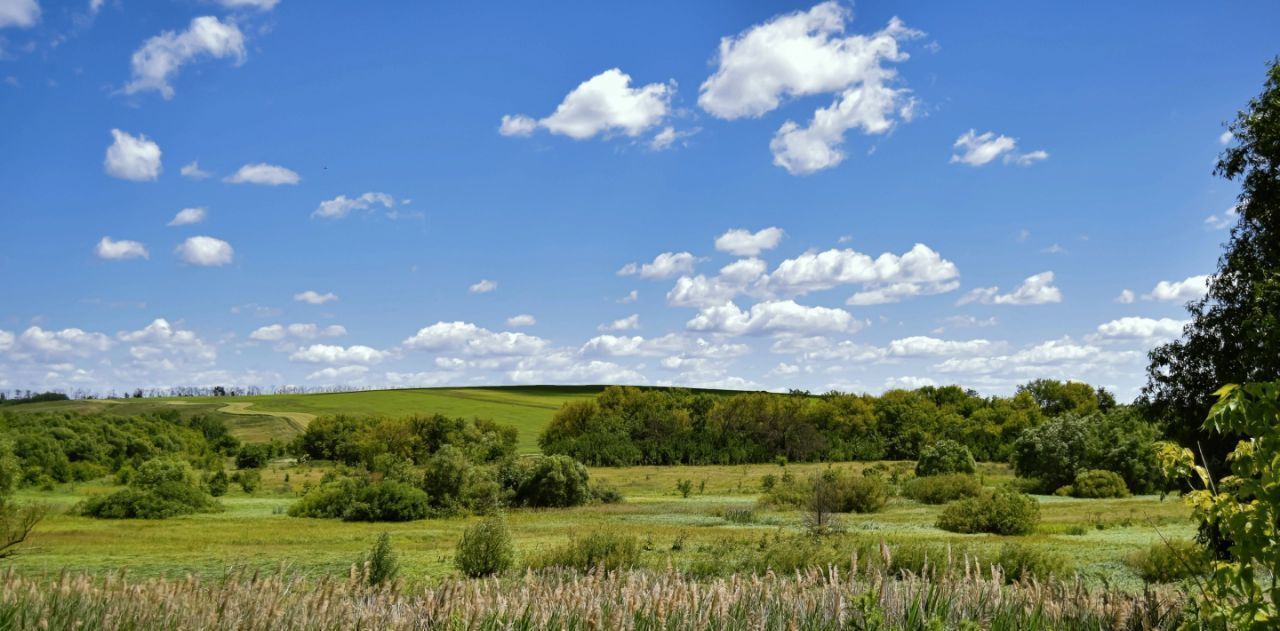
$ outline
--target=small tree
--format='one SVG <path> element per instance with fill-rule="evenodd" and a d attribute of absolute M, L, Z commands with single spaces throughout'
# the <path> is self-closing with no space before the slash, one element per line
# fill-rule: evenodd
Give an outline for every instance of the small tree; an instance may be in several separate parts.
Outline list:
<path fill-rule="evenodd" d="M 230 480 L 225 471 L 219 470 L 210 476 L 207 482 L 208 491 L 211 496 L 218 497 L 225 495 L 229 488 Z"/>
<path fill-rule="evenodd" d="M 844 495 L 836 477 L 831 475 L 817 474 L 812 479 L 812 491 L 804 516 L 804 526 L 809 533 L 815 536 L 820 536 L 840 531 L 841 525 L 836 515 L 844 501 Z"/>
<path fill-rule="evenodd" d="M 457 545 L 454 563 L 456 568 L 466 576 L 476 578 L 494 575 L 508 570 L 514 562 L 514 550 L 505 520 L 500 514 L 491 516 L 467 528 Z"/>
<path fill-rule="evenodd" d="M 973 456 L 965 446 L 956 441 L 944 439 L 922 449 L 915 470 L 917 476 L 926 476 L 957 473 L 966 474 L 973 474 L 976 470 L 976 464 Z"/>
<path fill-rule="evenodd" d="M 688 498 L 692 492 L 693 484 L 691 480 L 685 479 L 679 479 L 676 484 L 677 490 L 683 498 Z"/>
<path fill-rule="evenodd" d="M 18 463 L 8 443 L 0 441 L 0 559 L 11 556 L 17 552 L 17 547 L 25 541 L 33 529 L 44 517 L 46 510 L 43 506 L 31 505 L 20 507 L 14 505 L 8 498 L 9 493 L 15 488 L 20 475 Z"/>
<path fill-rule="evenodd" d="M 398 559 L 391 545 L 389 534 L 383 531 L 379 536 L 369 553 L 361 559 L 360 565 L 362 569 L 365 582 L 372 586 L 378 586 L 394 580 L 398 574 L 399 570 Z"/>

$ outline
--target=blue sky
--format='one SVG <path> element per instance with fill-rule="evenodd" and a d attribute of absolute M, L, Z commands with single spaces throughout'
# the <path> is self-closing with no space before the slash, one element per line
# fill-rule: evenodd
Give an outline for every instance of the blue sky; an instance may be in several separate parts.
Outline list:
<path fill-rule="evenodd" d="M 1280 7 L 1273 2 L 1169 3 L 1160 7 L 992 2 L 977 11 L 954 2 L 858 3 L 767 2 L 487 4 L 301 2 L 297 0 L 101 1 L 0 0 L 0 219 L 0 275 L 0 388 L 118 389 L 180 385 L 408 386 L 519 383 L 628 383 L 881 392 L 888 387 L 952 383 L 1000 394 L 1036 376 L 1087 380 L 1132 398 L 1144 381 L 1145 351 L 1179 331 L 1186 301 L 1199 295 L 1228 233 L 1236 187 L 1210 175 L 1228 120 L 1257 92 L 1276 47 Z"/>

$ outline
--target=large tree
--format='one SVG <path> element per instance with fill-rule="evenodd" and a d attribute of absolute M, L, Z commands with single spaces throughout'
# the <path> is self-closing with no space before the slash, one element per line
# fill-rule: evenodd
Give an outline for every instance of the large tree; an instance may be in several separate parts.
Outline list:
<path fill-rule="evenodd" d="M 1203 298 L 1187 306 L 1192 317 L 1181 339 L 1152 350 L 1143 400 L 1152 416 L 1165 423 L 1168 434 L 1190 448 L 1202 449 L 1207 463 L 1221 471 L 1224 458 L 1236 444 L 1237 436 L 1208 433 L 1201 428 L 1215 399 L 1214 394 L 1223 384 L 1280 380 L 1280 59 L 1269 64 L 1264 90 L 1228 126 L 1235 139 L 1218 160 L 1214 174 L 1241 184 L 1236 210 L 1237 222 Z"/>

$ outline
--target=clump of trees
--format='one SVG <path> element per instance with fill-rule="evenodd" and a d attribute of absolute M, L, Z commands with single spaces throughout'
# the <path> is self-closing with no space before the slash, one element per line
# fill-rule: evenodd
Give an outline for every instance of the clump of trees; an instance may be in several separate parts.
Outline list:
<path fill-rule="evenodd" d="M 925 447 L 921 452 L 915 468 L 916 476 L 930 476 L 948 474 L 973 474 L 976 470 L 976 461 L 970 452 L 965 446 L 954 440 L 945 439 Z"/>
<path fill-rule="evenodd" d="M 786 394 L 748 393 L 729 395 L 673 389 L 607 388 L 592 400 L 565 403 L 538 440 L 545 454 L 565 454 L 585 463 L 600 466 L 764 463 L 782 458 L 792 462 L 897 459 L 915 460 L 925 447 L 945 438 L 957 442 L 979 460 L 1006 460 L 1012 452 L 1013 442 L 1023 431 L 1058 413 L 1092 414 L 1116 408 L 1114 396 L 1085 384 L 1040 380 L 1024 385 L 1013 397 L 984 397 L 955 386 L 889 391 L 877 396 L 832 392 L 814 397 L 802 392 Z"/>
<path fill-rule="evenodd" d="M 1011 488 L 1002 487 L 991 491 L 985 491 L 977 496 L 953 502 L 947 505 L 937 519 L 936 526 L 944 530 L 960 533 L 987 533 L 1003 535 L 1024 535 L 1032 532 L 1040 520 L 1039 504 L 1034 498 Z"/>
<path fill-rule="evenodd" d="M 79 513 L 90 517 L 116 519 L 125 518 L 152 519 L 162 519 L 201 512 L 215 512 L 222 509 L 201 483 L 188 463 L 184 461 L 166 458 L 150 460 L 141 465 L 131 479 L 127 488 L 110 494 L 91 497 L 83 501 L 78 508 Z"/>
<path fill-rule="evenodd" d="M 1116 473 L 1130 491 L 1146 494 L 1158 490 L 1162 479 L 1154 444 L 1159 437 L 1159 431 L 1154 425 L 1143 420 L 1134 409 L 1118 408 L 1113 410 L 1086 415 L 1066 414 L 1024 431 L 1013 445 L 1012 464 L 1017 476 L 1036 480 L 1038 490 L 1048 493 L 1072 484 L 1078 475 L 1088 470 L 1104 470 Z"/>

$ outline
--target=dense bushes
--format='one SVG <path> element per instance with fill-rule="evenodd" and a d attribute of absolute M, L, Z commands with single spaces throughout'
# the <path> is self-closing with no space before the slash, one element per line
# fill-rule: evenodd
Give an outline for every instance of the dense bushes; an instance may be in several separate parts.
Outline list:
<path fill-rule="evenodd" d="M 124 518 L 161 519 L 200 512 L 214 512 L 222 509 L 201 486 L 187 463 L 175 460 L 157 459 L 144 462 L 132 477 L 128 488 L 110 494 L 91 497 L 80 504 L 79 511 L 83 515 L 100 518 Z"/>
<path fill-rule="evenodd" d="M 943 510 L 936 523 L 937 527 L 948 531 L 960 533 L 988 533 L 1004 535 L 1022 535 L 1031 533 L 1040 520 L 1039 504 L 1034 498 L 1010 488 L 1001 488 L 994 491 L 984 492 L 975 497 L 964 499 L 948 504 Z"/>
<path fill-rule="evenodd" d="M 292 449 L 298 456 L 318 460 L 326 460 L 373 469 L 377 457 L 387 454 L 394 455 L 420 466 L 445 446 L 452 446 L 461 451 L 468 461 L 475 463 L 494 463 L 514 456 L 517 434 L 515 428 L 501 425 L 485 419 L 450 418 L 438 415 L 403 418 L 361 417 L 341 416 L 319 418 L 309 424 L 306 431 L 293 442 Z"/>
<path fill-rule="evenodd" d="M 1022 581 L 1034 578 L 1044 580 L 1052 577 L 1065 578 L 1070 571 L 1070 566 L 1066 559 L 1054 552 L 1029 545 L 1010 543 L 1002 546 L 996 561 L 1003 571 L 1007 580 Z"/>
<path fill-rule="evenodd" d="M 430 512 L 430 504 L 428 496 L 423 490 L 399 480 L 386 479 L 374 480 L 367 474 L 354 474 L 344 470 L 327 473 L 319 486 L 313 489 L 289 507 L 288 514 L 295 517 L 340 518 L 347 521 L 409 521 L 426 518 Z"/>
<path fill-rule="evenodd" d="M 566 456 L 550 456 L 517 461 L 503 473 L 504 482 L 512 494 L 511 501 L 513 505 L 536 507 L 565 507 L 581 505 L 589 501 L 592 496 L 588 483 L 590 475 L 582 464 Z"/>
<path fill-rule="evenodd" d="M 1192 541 L 1177 540 L 1153 544 L 1148 548 L 1135 552 L 1126 559 L 1126 563 L 1142 580 L 1152 583 L 1168 583 L 1206 574 L 1210 567 L 1209 558 L 1204 548 Z"/>
<path fill-rule="evenodd" d="M 926 447 L 921 452 L 915 470 L 916 476 L 931 476 L 945 474 L 973 474 L 976 470 L 976 464 L 973 456 L 967 448 L 954 440 L 944 439 Z"/>
<path fill-rule="evenodd" d="M 888 485 L 881 476 L 869 471 L 870 475 L 853 474 L 843 469 L 830 468 L 807 479 L 799 480 L 787 472 L 770 486 L 761 497 L 760 503 L 763 507 L 837 513 L 869 513 L 881 511 L 888 502 L 890 492 Z"/>
<path fill-rule="evenodd" d="M 581 537 L 575 537 L 566 544 L 534 557 L 528 565 L 534 568 L 547 568 L 551 567 L 575 569 L 581 572 L 588 572 L 596 570 L 610 571 L 631 568 L 639 562 L 640 547 L 634 537 L 599 531 Z"/>
<path fill-rule="evenodd" d="M 1123 478 L 1114 472 L 1103 470 L 1086 470 L 1077 474 L 1074 483 L 1058 491 L 1063 494 L 1079 498 L 1120 498 L 1129 496 L 1129 491 Z M 1065 493 L 1060 492 L 1065 489 Z"/>
<path fill-rule="evenodd" d="M 974 475 L 956 474 L 948 474 L 914 478 L 902 484 L 902 495 L 910 499 L 927 504 L 942 504 L 963 498 L 974 497 L 981 493 L 982 487 L 980 482 Z"/>
<path fill-rule="evenodd" d="M 1133 492 L 1148 493 L 1156 490 L 1160 476 L 1153 445 L 1159 434 L 1154 426 L 1141 420 L 1131 409 L 1116 409 L 1085 416 L 1067 414 L 1025 431 L 1013 444 L 1012 464 L 1018 476 L 1039 480 L 1040 491 L 1049 492 L 1073 483 L 1077 474 L 1092 468 L 1116 472 Z"/>
<path fill-rule="evenodd" d="M 501 573 L 510 568 L 514 561 L 514 550 L 505 521 L 499 514 L 485 519 L 467 528 L 457 545 L 454 562 L 456 568 L 466 576 L 474 578 L 489 576 Z"/>

